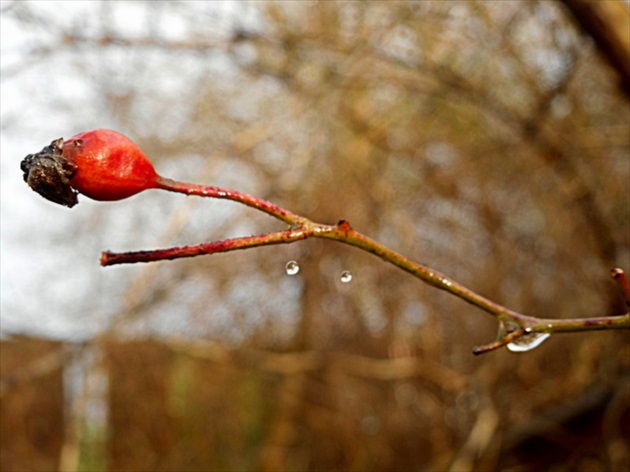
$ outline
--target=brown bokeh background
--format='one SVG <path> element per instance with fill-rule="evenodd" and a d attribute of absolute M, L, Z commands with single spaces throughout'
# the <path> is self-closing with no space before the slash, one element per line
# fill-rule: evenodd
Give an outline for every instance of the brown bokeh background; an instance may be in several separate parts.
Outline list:
<path fill-rule="evenodd" d="M 614 315 L 628 311 L 608 274 L 614 266 L 630 271 L 630 112 L 623 72 L 611 62 L 596 34 L 574 18 L 574 2 L 263 2 L 217 5 L 174 2 L 136 3 L 94 3 L 93 29 L 44 14 L 36 3 L 14 2 L 1 7 L 28 31 L 47 30 L 46 40 L 32 39 L 24 63 L 9 70 L 3 80 L 15 81 L 41 73 L 36 67 L 81 78 L 97 98 L 87 106 L 51 98 L 57 110 L 73 116 L 72 127 L 113 127 L 130 136 L 146 151 L 162 174 L 190 181 L 240 188 L 325 224 L 345 218 L 358 230 L 508 307 L 535 316 L 553 318 Z M 79 324 L 98 318 L 101 329 L 80 342 L 53 343 L 17 338 L 2 343 L 2 470 L 446 470 L 624 470 L 630 463 L 630 338 L 627 331 L 556 335 L 531 352 L 517 354 L 504 350 L 474 358 L 470 349 L 496 337 L 496 322 L 484 313 L 361 251 L 324 240 L 95 272 L 79 306 L 50 297 Z M 195 243 L 278 229 L 276 221 L 232 204 L 148 192 L 124 203 L 91 206 L 85 198 L 70 227 L 76 241 L 56 239 L 57 247 L 78 266 L 96 263 L 92 248 L 136 249 Z M 34 456 L 42 450 L 25 423 L 36 408 L 46 409 L 48 463 Z M 612 8 L 614 21 L 629 25 L 626 4 L 600 1 Z M 289 259 L 300 263 L 299 274 L 289 277 L 283 268 Z M 131 34 L 120 25 L 131 15 L 141 27 Z M 3 119 L 3 134 L 26 125 Z M 58 361 L 42 369 L 38 354 Z M 349 269 L 354 279 L 345 285 L 338 277 Z"/>

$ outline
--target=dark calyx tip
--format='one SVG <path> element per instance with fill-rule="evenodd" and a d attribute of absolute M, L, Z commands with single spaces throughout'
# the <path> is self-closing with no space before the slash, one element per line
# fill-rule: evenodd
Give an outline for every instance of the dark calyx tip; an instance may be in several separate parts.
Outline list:
<path fill-rule="evenodd" d="M 63 137 L 53 141 L 36 154 L 28 154 L 21 162 L 20 167 L 23 172 L 24 181 L 35 191 L 48 200 L 71 208 L 78 203 L 77 192 L 70 184 L 70 179 L 77 173 L 77 166 L 63 156 Z"/>

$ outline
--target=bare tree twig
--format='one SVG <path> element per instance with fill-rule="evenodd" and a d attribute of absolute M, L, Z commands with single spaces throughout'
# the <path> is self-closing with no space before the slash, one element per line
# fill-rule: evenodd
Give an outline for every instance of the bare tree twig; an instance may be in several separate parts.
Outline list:
<path fill-rule="evenodd" d="M 101 266 L 175 259 L 278 244 L 287 244 L 310 238 L 324 238 L 350 245 L 371 253 L 413 275 L 428 284 L 446 291 L 494 316 L 502 325 L 509 324 L 510 329 L 500 331 L 498 339 L 491 343 L 473 348 L 473 354 L 480 354 L 492 351 L 522 339 L 540 334 L 616 329 L 630 329 L 630 312 L 620 316 L 612 316 L 566 319 L 551 319 L 528 316 L 509 309 L 480 295 L 436 270 L 414 261 L 357 231 L 346 220 L 341 220 L 335 225 L 319 224 L 260 198 L 240 192 L 212 186 L 204 186 L 160 178 L 159 188 L 184 194 L 232 200 L 268 214 L 291 226 L 288 230 L 203 243 L 196 245 L 162 249 L 119 253 L 108 251 L 102 253 Z M 617 267 L 611 271 L 612 278 L 620 285 L 626 301 L 630 305 L 630 287 L 623 271 Z"/>

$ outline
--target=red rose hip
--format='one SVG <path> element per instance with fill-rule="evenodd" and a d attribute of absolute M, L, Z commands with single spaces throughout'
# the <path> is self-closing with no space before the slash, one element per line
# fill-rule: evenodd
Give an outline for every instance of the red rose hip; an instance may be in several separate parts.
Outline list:
<path fill-rule="evenodd" d="M 78 204 L 77 193 L 81 193 L 95 200 L 108 201 L 124 199 L 150 188 L 164 188 L 173 181 L 160 178 L 147 157 L 136 144 L 120 133 L 105 129 L 97 129 L 80 133 L 65 141 L 61 138 L 57 139 L 37 153 L 28 155 L 21 161 L 21 168 L 24 173 L 24 179 L 32 189 L 48 200 L 70 207 Z"/>
<path fill-rule="evenodd" d="M 149 188 L 155 188 L 159 178 L 148 158 L 138 146 L 125 136 L 115 131 L 104 129 L 97 129 L 80 133 L 67 140 L 63 143 L 62 154 L 65 159 L 75 165 L 77 170 L 70 180 L 70 185 L 79 192 L 95 200 L 108 201 L 124 199 Z"/>

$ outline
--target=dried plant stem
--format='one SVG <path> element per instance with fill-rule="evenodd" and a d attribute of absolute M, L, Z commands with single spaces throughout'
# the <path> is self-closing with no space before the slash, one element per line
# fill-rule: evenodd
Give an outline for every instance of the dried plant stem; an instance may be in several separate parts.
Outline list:
<path fill-rule="evenodd" d="M 165 190 L 192 195 L 231 200 L 259 210 L 290 225 L 289 230 L 203 243 L 196 245 L 153 250 L 116 253 L 108 251 L 102 253 L 101 266 L 183 258 L 277 244 L 287 244 L 310 238 L 324 238 L 351 245 L 371 253 L 413 275 L 432 286 L 444 290 L 493 315 L 499 322 L 508 321 L 517 327 L 500 335 L 496 341 L 473 349 L 475 355 L 492 351 L 533 333 L 552 333 L 616 329 L 630 329 L 630 313 L 618 316 L 566 319 L 546 319 L 529 316 L 513 311 L 482 296 L 458 283 L 447 276 L 424 265 L 413 261 L 391 249 L 353 229 L 347 221 L 341 220 L 335 225 L 318 224 L 267 201 L 244 193 L 210 186 L 204 186 L 179 182 L 170 179 L 160 178 L 158 187 Z M 610 274 L 619 285 L 628 305 L 630 306 L 630 287 L 622 269 L 613 269 Z"/>

